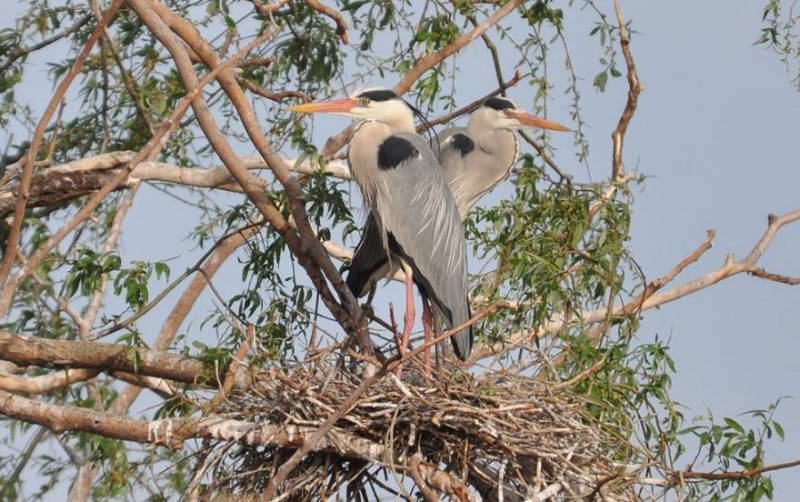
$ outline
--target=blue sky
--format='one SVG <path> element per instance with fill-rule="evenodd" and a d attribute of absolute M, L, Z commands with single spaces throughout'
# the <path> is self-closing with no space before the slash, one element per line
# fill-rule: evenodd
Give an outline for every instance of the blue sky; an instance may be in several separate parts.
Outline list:
<path fill-rule="evenodd" d="M 776 56 L 753 43 L 760 31 L 762 2 L 720 2 L 677 0 L 669 2 L 623 2 L 623 9 L 636 31 L 631 45 L 645 90 L 626 139 L 625 165 L 648 176 L 644 189 L 635 193 L 632 253 L 650 279 L 664 274 L 702 242 L 709 227 L 718 231 L 714 247 L 673 282 L 673 286 L 721 267 L 727 253 L 743 258 L 766 229 L 767 213 L 781 214 L 799 208 L 800 168 L 797 151 L 800 97 L 791 87 L 787 73 Z M 797 396 L 800 379 L 798 321 L 800 309 L 800 289 L 742 275 L 646 314 L 638 335 L 642 342 L 657 336 L 669 338 L 678 370 L 674 380 L 673 397 L 686 406 L 689 417 L 712 409 L 717 417 L 734 415 L 745 410 L 765 407 L 780 396 Z M 583 115 L 589 126 L 591 176 L 595 181 L 608 177 L 611 154 L 610 136 L 624 104 L 627 89 L 623 79 L 612 79 L 606 93 L 595 92 L 590 82 L 600 68 L 597 41 L 587 37 L 594 18 L 589 9 L 565 8 L 567 37 L 583 89 Z M 153 190 L 145 188 L 127 221 L 121 251 L 130 259 L 160 260 L 175 256 L 177 248 L 187 248 L 183 238 L 196 221 L 196 214 Z M 769 271 L 800 277 L 800 224 L 783 229 L 760 262 Z M 456 101 L 465 103 L 493 89 L 494 81 L 486 78 L 486 66 L 469 64 L 485 50 L 478 42 L 460 54 Z M 786 430 L 787 442 L 770 444 L 765 462 L 776 463 L 800 458 L 800 403 L 795 397 L 781 404 L 777 417 Z M 557 162 L 580 180 L 586 180 L 586 167 L 577 163 L 570 138 L 555 138 Z M 793 500 L 791 493 L 800 488 L 800 470 L 775 472 L 776 500 Z M 239 272 L 232 262 L 218 276 L 217 287 L 224 292 L 237 292 Z M 326 117 L 317 121 L 315 140 L 319 143 L 346 124 L 339 118 Z M 549 105 L 550 118 L 568 123 L 568 99 L 557 91 Z M 143 320 L 142 327 L 155 335 L 159 322 L 175 298 Z M 509 94 L 524 106 L 532 105 L 531 88 L 514 88 Z M 507 181 L 480 203 L 487 206 L 512 192 Z M 195 328 L 212 307 L 208 295 L 194 312 Z M 171 263 L 175 272 L 197 258 L 194 252 Z M 51 86 L 31 87 L 30 94 L 50 95 Z M 553 63 L 550 73 L 558 89 L 561 67 Z M 510 54 L 504 61 L 507 76 L 514 72 Z M 44 72 L 43 64 L 34 62 L 30 70 Z M 372 83 L 394 85 L 394 81 Z"/>

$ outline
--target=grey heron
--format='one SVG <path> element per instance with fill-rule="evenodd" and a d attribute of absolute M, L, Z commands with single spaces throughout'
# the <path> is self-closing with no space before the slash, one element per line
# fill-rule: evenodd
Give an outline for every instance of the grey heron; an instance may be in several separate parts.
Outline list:
<path fill-rule="evenodd" d="M 487 99 L 472 113 L 467 127 L 452 127 L 439 134 L 439 160 L 446 180 L 456 202 L 461 220 L 465 219 L 470 210 L 479 199 L 509 175 L 519 156 L 519 141 L 514 131 L 523 128 L 539 128 L 557 131 L 570 131 L 566 126 L 536 116 L 527 112 L 510 99 L 503 97 L 492 97 Z M 361 297 L 373 290 L 375 282 L 388 275 L 393 274 L 396 268 L 389 265 L 386 253 L 380 244 L 378 227 L 370 214 L 367 220 L 362 237 L 350 263 L 346 283 L 356 297 Z M 457 352 L 458 357 L 465 359 L 464 352 Z"/>
<path fill-rule="evenodd" d="M 416 284 L 422 297 L 426 344 L 430 340 L 432 319 L 431 304 L 450 329 L 465 324 L 470 318 L 467 286 L 466 243 L 458 210 L 438 161 L 427 141 L 415 132 L 414 115 L 419 113 L 392 91 L 380 89 L 360 92 L 350 98 L 292 106 L 289 110 L 302 113 L 329 113 L 348 116 L 358 121 L 349 140 L 349 165 L 369 211 L 375 245 L 389 264 L 401 267 L 406 275 L 406 313 L 403 337 L 398 349 L 402 353 L 408 343 L 414 319 L 412 281 Z M 472 344 L 472 327 L 461 330 L 451 338 L 455 351 L 462 359 L 466 359 Z M 426 361 L 430 365 L 430 351 L 426 351 Z"/>

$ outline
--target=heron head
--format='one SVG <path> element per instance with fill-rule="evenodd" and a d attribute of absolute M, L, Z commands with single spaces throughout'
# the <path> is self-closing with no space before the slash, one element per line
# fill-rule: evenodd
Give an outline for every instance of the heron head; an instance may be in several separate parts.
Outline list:
<path fill-rule="evenodd" d="M 373 120 L 385 123 L 397 130 L 414 131 L 414 111 L 408 104 L 393 91 L 388 89 L 372 89 L 357 92 L 349 98 L 303 104 L 290 107 L 291 111 L 299 113 L 327 113 L 347 116 L 359 120 Z"/>
<path fill-rule="evenodd" d="M 473 115 L 473 120 L 477 120 L 483 122 L 487 126 L 493 129 L 509 129 L 513 130 L 525 128 L 534 128 L 547 129 L 557 131 L 569 131 L 570 129 L 558 123 L 534 115 L 527 112 L 510 99 L 498 96 L 486 99 Z"/>

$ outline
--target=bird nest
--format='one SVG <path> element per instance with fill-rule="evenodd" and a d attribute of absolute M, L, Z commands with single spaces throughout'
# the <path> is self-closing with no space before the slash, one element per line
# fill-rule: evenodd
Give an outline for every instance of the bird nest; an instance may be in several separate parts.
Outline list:
<path fill-rule="evenodd" d="M 585 399 L 564 389 L 530 378 L 499 372 L 473 376 L 438 369 L 434 383 L 427 383 L 408 368 L 402 380 L 391 374 L 376 381 L 309 451 L 277 488 L 280 500 L 379 500 L 397 498 L 415 500 L 415 493 L 429 500 L 441 496 L 456 500 L 626 500 L 636 499 L 629 476 L 621 475 L 618 460 L 630 452 L 630 445 L 590 416 Z M 263 434 L 248 444 L 223 442 L 204 444 L 194 479 L 202 478 L 206 494 L 238 494 L 238 498 L 262 494 L 283 464 L 358 391 L 364 380 L 335 366 L 317 363 L 288 370 L 275 368 L 255 375 L 250 388 L 232 395 L 220 405 L 218 415 L 226 419 L 250 423 Z"/>

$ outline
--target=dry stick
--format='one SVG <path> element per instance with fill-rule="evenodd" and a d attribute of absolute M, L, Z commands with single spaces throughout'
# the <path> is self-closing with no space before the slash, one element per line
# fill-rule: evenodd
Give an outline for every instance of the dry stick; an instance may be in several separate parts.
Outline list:
<path fill-rule="evenodd" d="M 642 312 L 681 298 L 711 286 L 734 275 L 757 270 L 756 264 L 782 227 L 800 220 L 800 209 L 780 216 L 768 215 L 768 228 L 755 245 L 746 258 L 738 262 L 729 254 L 723 266 L 707 274 L 659 294 L 653 294 L 643 301 L 638 297 L 611 310 L 613 315 L 621 315 L 632 312 Z M 563 318 L 557 318 L 531 331 L 519 332 L 512 335 L 504 346 L 498 350 L 483 346 L 474 351 L 466 365 L 474 364 L 480 359 L 494 355 L 500 355 L 514 349 L 522 344 L 540 337 L 563 329 L 570 321 Z M 609 309 L 600 309 L 580 315 L 576 322 L 588 324 L 606 320 Z"/>
<path fill-rule="evenodd" d="M 627 68 L 627 77 L 629 89 L 626 105 L 615 130 L 612 134 L 613 147 L 612 160 L 612 182 L 618 178 L 623 172 L 623 150 L 624 138 L 629 124 L 636 110 L 639 96 L 641 92 L 641 86 L 632 54 L 629 47 L 630 43 L 629 35 L 618 0 L 613 0 L 620 33 L 620 44 Z"/>
<path fill-rule="evenodd" d="M 705 472 L 687 471 L 674 473 L 673 478 L 673 483 L 677 484 L 686 479 L 724 480 L 738 480 L 754 478 L 766 472 L 800 466 L 800 460 L 788 462 L 740 471 L 713 473 Z"/>
<path fill-rule="evenodd" d="M 59 84 L 37 126 L 25 159 L 14 217 L 7 240 L 5 255 L 0 270 L 0 283 L 12 282 L 9 276 L 15 260 L 19 242 L 33 171 L 35 159 L 42 141 L 46 129 L 71 83 L 80 72 L 99 37 L 102 35 L 103 31 L 122 5 L 123 0 L 116 0 L 109 8 L 77 57 L 70 70 Z M 7 310 L 0 302 L 0 318 L 6 314 Z"/>
<path fill-rule="evenodd" d="M 402 355 L 398 354 L 385 362 L 375 374 L 363 381 L 357 390 L 333 413 L 327 419 L 311 437 L 299 448 L 295 452 L 286 463 L 284 463 L 272 479 L 264 493 L 264 500 L 271 500 L 280 485 L 308 452 L 315 448 L 319 440 L 330 431 L 334 424 L 352 408 L 364 393 L 368 389 L 388 373 L 425 350 L 455 335 L 461 331 L 473 325 L 487 315 L 497 310 L 497 306 L 491 306 L 483 310 L 461 325 L 444 332 L 439 336 Z"/>
<path fill-rule="evenodd" d="M 243 57 L 257 45 L 263 42 L 269 37 L 265 35 L 254 40 L 223 65 L 205 75 L 186 95 L 157 133 L 133 159 L 108 183 L 91 197 L 87 203 L 70 222 L 60 228 L 58 232 L 37 249 L 26 265 L 17 275 L 13 281 L 7 281 L 0 299 L 0 317 L 7 314 L 17 285 L 29 275 L 48 255 L 51 250 L 79 224 L 89 217 L 97 206 L 125 179 L 138 163 L 157 154 L 160 150 L 166 138 L 175 126 L 180 118 L 188 109 L 193 99 L 201 93 L 203 87 L 216 77 L 216 74 L 233 62 Z"/>
<path fill-rule="evenodd" d="M 523 4 L 526 0 L 511 0 L 496 11 L 485 21 L 440 50 L 436 52 L 427 54 L 419 58 L 415 64 L 393 89 L 399 96 L 408 92 L 413 84 L 426 72 L 457 52 L 480 36 L 510 13 L 517 7 Z M 352 125 L 341 132 L 327 140 L 322 153 L 324 158 L 330 158 L 345 145 L 352 131 Z"/>
<path fill-rule="evenodd" d="M 306 0 L 306 2 L 311 8 L 332 19 L 337 25 L 336 33 L 340 36 L 341 42 L 345 45 L 349 45 L 350 41 L 347 31 L 349 27 L 341 13 L 334 9 L 323 4 L 318 0 Z"/>
<path fill-rule="evenodd" d="M 226 165 L 235 179 L 244 189 L 248 197 L 281 234 L 292 252 L 306 271 L 327 307 L 336 319 L 367 353 L 375 352 L 368 334 L 359 304 L 347 287 L 316 236 L 306 213 L 300 186 L 268 142 L 251 105 L 237 84 L 234 70 L 220 72 L 218 80 L 239 114 L 249 138 L 283 187 L 290 203 L 294 226 L 286 221 L 262 191 L 254 188 L 251 182 L 253 177 L 241 164 L 225 138 L 216 126 L 213 118 L 207 110 L 201 110 L 197 115 L 205 132 L 218 154 L 226 160 Z M 219 59 L 213 49 L 200 35 L 195 26 L 179 16 L 162 3 L 155 0 L 131 0 L 131 4 L 152 29 L 160 30 L 163 38 L 166 34 L 159 23 L 166 22 L 202 59 L 211 69 L 219 65 Z M 193 80 L 194 68 L 187 62 L 183 47 L 167 37 L 161 41 L 172 46 L 172 53 L 184 77 Z M 338 303 L 329 290 L 326 280 L 330 281 L 344 304 L 344 308 Z M 159 14 L 160 19 L 152 15 L 152 10 L 144 9 L 145 3 Z"/>

